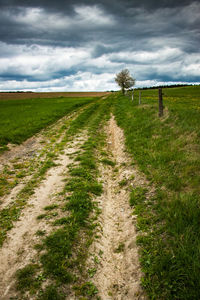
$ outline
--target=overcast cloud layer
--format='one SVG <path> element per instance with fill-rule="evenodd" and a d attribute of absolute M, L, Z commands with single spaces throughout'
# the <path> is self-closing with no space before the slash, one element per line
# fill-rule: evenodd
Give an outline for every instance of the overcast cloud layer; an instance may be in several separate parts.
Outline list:
<path fill-rule="evenodd" d="M 185 83 L 200 83 L 200 2 L 187 0 L 178 1 L 166 0 L 108 0 L 92 1 L 65 0 L 0 0 L 0 91 L 18 90 L 47 91 L 96 91 L 117 89 L 114 79 L 116 73 L 127 67 L 136 81 L 136 86 L 149 86 L 162 84 Z"/>

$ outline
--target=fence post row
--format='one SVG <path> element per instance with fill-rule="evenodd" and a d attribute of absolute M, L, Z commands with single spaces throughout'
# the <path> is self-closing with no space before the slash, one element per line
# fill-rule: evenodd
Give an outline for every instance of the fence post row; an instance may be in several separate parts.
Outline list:
<path fill-rule="evenodd" d="M 141 91 L 139 91 L 139 106 L 141 103 Z"/>

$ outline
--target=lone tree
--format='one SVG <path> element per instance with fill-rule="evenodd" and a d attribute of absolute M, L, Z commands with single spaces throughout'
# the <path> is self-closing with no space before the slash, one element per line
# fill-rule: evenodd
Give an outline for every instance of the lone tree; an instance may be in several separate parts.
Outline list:
<path fill-rule="evenodd" d="M 123 94 L 125 93 L 125 89 L 128 89 L 134 86 L 135 84 L 135 79 L 131 77 L 130 73 L 128 69 L 125 69 L 123 70 L 119 73 L 116 75 L 115 79 L 116 83 L 120 86 Z"/>

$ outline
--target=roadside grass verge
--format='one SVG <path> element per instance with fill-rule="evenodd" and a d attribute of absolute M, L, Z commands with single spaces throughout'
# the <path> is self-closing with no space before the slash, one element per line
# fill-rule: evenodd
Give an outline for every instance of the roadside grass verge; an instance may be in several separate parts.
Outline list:
<path fill-rule="evenodd" d="M 85 269 L 85 262 L 88 255 L 88 249 L 94 238 L 93 233 L 97 225 L 97 217 L 99 210 L 94 198 L 102 193 L 102 185 L 97 181 L 98 176 L 97 161 L 96 155 L 99 150 L 104 144 L 104 136 L 101 130 L 103 125 L 109 116 L 110 106 L 109 102 L 105 101 L 100 104 L 94 104 L 93 109 L 87 117 L 88 140 L 83 144 L 81 152 L 77 152 L 75 160 L 78 164 L 71 165 L 66 181 L 66 185 L 62 194 L 64 199 L 60 205 L 62 212 L 62 217 L 57 216 L 55 221 L 52 222 L 53 228 L 52 232 L 41 240 L 40 248 L 38 245 L 38 251 L 39 268 L 36 273 L 32 272 L 32 282 L 34 283 L 40 273 L 49 283 L 46 287 L 42 285 L 42 280 L 36 292 L 32 287 L 25 287 L 30 293 L 35 292 L 37 299 L 50 299 L 46 296 L 51 294 L 50 290 L 53 285 L 53 292 L 55 299 L 62 299 L 63 295 L 70 293 L 68 284 L 70 284 L 77 296 L 86 296 L 90 299 L 96 295 L 97 290 L 93 283 L 88 278 L 88 274 Z M 83 128 L 83 119 L 80 115 L 71 125 L 69 132 L 72 134 Z M 20 276 L 27 266 L 17 272 L 17 285 L 23 294 L 24 286 Z"/>
<path fill-rule="evenodd" d="M 0 100 L 0 151 L 5 150 L 8 143 L 19 144 L 28 138 L 32 136 L 48 125 L 53 123 L 60 118 L 70 113 L 80 107 L 90 103 L 97 98 L 55 98 L 51 99 L 40 99 L 18 100 Z"/>
<path fill-rule="evenodd" d="M 200 100 L 198 95 L 199 87 L 188 87 L 190 88 L 163 89 L 164 95 L 165 114 L 163 118 L 158 118 L 157 90 L 144 91 L 142 105 L 131 103 L 130 98 L 119 95 L 113 99 L 114 107 L 114 112 L 118 125 L 124 130 L 127 148 L 139 168 L 146 176 L 149 181 L 149 185 L 155 185 L 155 194 L 150 198 L 146 196 L 146 190 L 138 188 L 131 193 L 130 202 L 137 216 L 137 227 L 139 231 L 138 243 L 140 247 L 142 269 L 145 275 L 142 282 L 151 300 L 152 299 L 200 299 L 200 279 L 199 275 L 200 267 L 200 229 L 199 225 L 200 215 L 200 205 L 199 201 L 200 189 L 200 104 Z"/>

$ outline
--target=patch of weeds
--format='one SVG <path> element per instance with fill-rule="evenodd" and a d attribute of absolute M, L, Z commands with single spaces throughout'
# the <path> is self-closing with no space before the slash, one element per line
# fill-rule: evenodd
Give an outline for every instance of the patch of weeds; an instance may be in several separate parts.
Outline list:
<path fill-rule="evenodd" d="M 37 216 L 38 221 L 39 220 L 43 219 L 48 215 L 44 214 L 41 214 Z"/>
<path fill-rule="evenodd" d="M 70 217 L 63 217 L 54 221 L 53 225 L 56 226 L 62 225 L 69 224 L 72 222 L 72 218 Z"/>
<path fill-rule="evenodd" d="M 55 209 L 59 207 L 57 204 L 51 204 L 51 205 L 44 207 L 44 211 L 45 210 L 49 211 Z"/>
<path fill-rule="evenodd" d="M 5 145 L 4 146 L 0 146 L 0 153 L 4 153 L 3 152 L 10 149 Z"/>
<path fill-rule="evenodd" d="M 40 300 L 63 300 L 65 299 L 65 295 L 61 293 L 59 293 L 56 287 L 57 286 L 51 285 L 49 286 L 47 286 L 44 291 L 42 291 L 37 299 Z"/>
<path fill-rule="evenodd" d="M 80 286 L 74 286 L 74 288 L 73 288 L 75 291 L 76 296 L 82 296 L 80 295 L 85 296 L 94 297 L 98 292 L 98 290 L 96 286 L 91 282 L 87 282 L 85 283 Z"/>
<path fill-rule="evenodd" d="M 8 181 L 5 177 L 1 176 L 0 177 L 0 196 L 3 196 L 4 195 L 4 191 L 9 183 L 8 182 Z"/>
<path fill-rule="evenodd" d="M 39 288 L 41 283 L 37 280 L 36 275 L 39 269 L 39 266 L 35 264 L 30 264 L 21 269 L 16 272 L 17 286 L 16 284 L 17 290 L 24 291 L 29 290 L 33 293 Z"/>
<path fill-rule="evenodd" d="M 47 220 L 49 220 L 57 216 L 58 216 L 58 212 L 54 212 L 46 214 L 44 218 Z"/>
<path fill-rule="evenodd" d="M 46 160 L 48 161 L 45 161 L 44 165 L 40 168 L 39 172 L 39 176 L 41 176 L 45 174 L 47 170 L 51 168 L 51 167 L 55 167 L 56 165 L 57 164 L 50 159 Z"/>
<path fill-rule="evenodd" d="M 44 250 L 44 245 L 42 244 L 35 244 L 34 247 L 35 250 L 40 251 Z"/>
<path fill-rule="evenodd" d="M 74 168 L 70 170 L 70 175 L 73 176 L 82 177 L 87 179 L 88 180 L 92 180 L 92 176 L 88 171 L 88 170 L 82 167 L 76 167 L 78 168 Z"/>
<path fill-rule="evenodd" d="M 94 262 L 95 264 L 99 264 L 100 262 L 99 258 L 97 257 L 99 256 L 94 256 Z"/>
<path fill-rule="evenodd" d="M 46 233 L 46 231 L 44 230 L 38 230 L 36 233 L 37 236 L 44 236 Z"/>
<path fill-rule="evenodd" d="M 130 194 L 130 198 L 129 201 L 131 206 L 133 206 L 142 202 L 145 201 L 146 197 L 146 195 L 147 189 L 145 188 L 140 187 L 136 187 L 136 188 L 132 190 Z"/>
<path fill-rule="evenodd" d="M 128 180 L 126 179 L 124 179 L 119 182 L 119 186 L 122 187 L 126 186 L 128 184 Z"/>
<path fill-rule="evenodd" d="M 71 178 L 68 182 L 65 188 L 66 191 L 76 191 L 74 190 L 85 191 L 90 192 L 96 195 L 100 195 L 102 192 L 102 185 L 96 181 L 95 180 L 91 181 L 91 180 L 89 181 L 81 178 L 80 180 L 75 179 Z"/>
<path fill-rule="evenodd" d="M 97 271 L 97 269 L 95 268 L 90 268 L 92 269 L 88 269 L 88 273 L 90 278 L 93 278 Z"/>
<path fill-rule="evenodd" d="M 18 178 L 24 178 L 26 176 L 26 172 L 24 170 L 19 172 L 16 174 L 17 179 Z"/>
<path fill-rule="evenodd" d="M 133 173 L 129 178 L 130 180 L 134 180 L 135 179 L 135 175 Z"/>
<path fill-rule="evenodd" d="M 56 158 L 58 156 L 53 152 L 48 152 L 47 155 L 47 157 L 52 158 Z"/>
<path fill-rule="evenodd" d="M 112 166 L 113 167 L 117 164 L 111 160 L 105 158 L 101 160 L 101 163 Z"/>
<path fill-rule="evenodd" d="M 119 253 L 123 252 L 125 248 L 125 244 L 124 243 L 120 243 L 116 249 L 114 251 L 115 253 Z"/>
<path fill-rule="evenodd" d="M 20 169 L 23 169 L 24 168 L 24 164 L 22 163 L 16 163 L 18 164 L 13 164 L 14 169 L 18 169 L 16 170 Z"/>
<path fill-rule="evenodd" d="M 106 151 L 102 151 L 99 153 L 103 156 L 106 156 L 107 158 L 108 155 Z"/>

